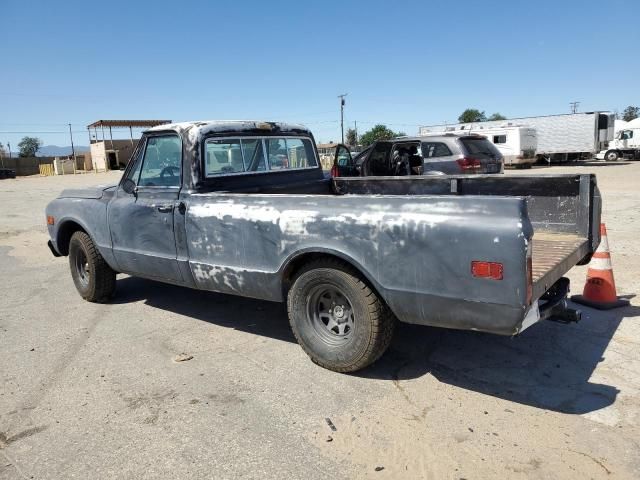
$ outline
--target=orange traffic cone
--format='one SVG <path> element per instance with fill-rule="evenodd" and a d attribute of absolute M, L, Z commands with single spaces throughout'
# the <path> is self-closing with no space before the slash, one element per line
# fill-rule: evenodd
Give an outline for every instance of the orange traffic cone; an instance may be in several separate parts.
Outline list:
<path fill-rule="evenodd" d="M 583 295 L 575 295 L 571 297 L 572 301 L 588 306 L 599 309 L 609 309 L 629 305 L 629 301 L 625 299 L 619 299 L 617 296 L 605 224 L 601 224 L 600 229 L 601 239 L 600 243 L 589 264 L 586 283 L 583 291 Z"/>

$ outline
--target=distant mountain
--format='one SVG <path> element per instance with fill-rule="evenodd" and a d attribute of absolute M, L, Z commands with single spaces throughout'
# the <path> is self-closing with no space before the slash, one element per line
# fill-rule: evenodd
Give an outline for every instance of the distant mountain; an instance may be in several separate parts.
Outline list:
<path fill-rule="evenodd" d="M 73 152 L 71 146 L 65 146 L 47 145 L 41 147 L 38 151 L 38 156 L 64 156 L 69 155 Z M 90 150 L 89 146 L 76 145 L 74 147 L 76 154 L 81 152 L 85 152 Z"/>

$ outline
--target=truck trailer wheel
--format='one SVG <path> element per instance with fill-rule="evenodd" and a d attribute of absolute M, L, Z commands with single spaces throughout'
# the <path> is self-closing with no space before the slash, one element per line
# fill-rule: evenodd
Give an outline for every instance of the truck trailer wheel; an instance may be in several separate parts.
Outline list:
<path fill-rule="evenodd" d="M 77 231 L 72 235 L 69 246 L 69 260 L 72 278 L 77 289 L 81 296 L 86 300 L 92 302 L 103 303 L 109 300 L 115 291 L 116 279 L 116 274 L 105 261 L 95 246 L 89 235 L 82 231 Z"/>
<path fill-rule="evenodd" d="M 298 342 L 314 363 L 337 372 L 352 372 L 362 369 L 377 360 L 387 349 L 392 338 L 396 321 L 394 316 L 386 305 L 352 268 L 337 260 L 324 260 L 310 263 L 299 272 L 288 294 L 288 310 L 291 327 Z"/>
<path fill-rule="evenodd" d="M 619 157 L 619 155 L 617 151 L 613 150 L 610 150 L 606 152 L 605 156 L 605 160 L 608 161 L 617 161 Z"/>

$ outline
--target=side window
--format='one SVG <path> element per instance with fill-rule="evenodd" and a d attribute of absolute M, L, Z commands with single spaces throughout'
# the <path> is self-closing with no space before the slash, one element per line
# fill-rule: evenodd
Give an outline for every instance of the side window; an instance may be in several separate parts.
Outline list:
<path fill-rule="evenodd" d="M 207 176 L 229 173 L 245 172 L 241 143 L 239 139 L 222 139 L 220 140 L 210 139 L 206 141 L 205 156 L 205 171 Z"/>
<path fill-rule="evenodd" d="M 424 158 L 430 158 L 448 156 L 452 155 L 452 153 L 446 144 L 439 142 L 424 142 L 422 145 L 422 154 Z"/>
<path fill-rule="evenodd" d="M 336 152 L 336 160 L 338 166 L 351 166 L 353 162 L 352 163 L 352 158 L 350 153 L 345 146 L 339 145 Z"/>
<path fill-rule="evenodd" d="M 166 135 L 158 136 L 148 137 L 146 145 L 138 185 L 143 186 L 180 186 L 181 160 L 181 143 L 178 135 Z"/>
<path fill-rule="evenodd" d="M 496 144 L 503 144 L 507 142 L 506 134 L 504 135 L 494 135 L 493 138 L 493 143 Z"/>

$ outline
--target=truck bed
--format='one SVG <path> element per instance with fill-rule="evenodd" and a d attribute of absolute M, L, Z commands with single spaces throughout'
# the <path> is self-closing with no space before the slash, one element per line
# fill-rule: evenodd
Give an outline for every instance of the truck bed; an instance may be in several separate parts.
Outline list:
<path fill-rule="evenodd" d="M 575 265 L 587 260 L 599 243 L 600 199 L 594 175 L 581 175 L 489 176 L 405 177 L 401 179 L 388 177 L 338 178 L 334 180 L 336 191 L 341 194 L 429 195 L 443 195 L 466 196 L 470 195 L 515 196 L 526 198 L 529 219 L 533 227 L 532 248 L 533 297 L 538 298 Z"/>

